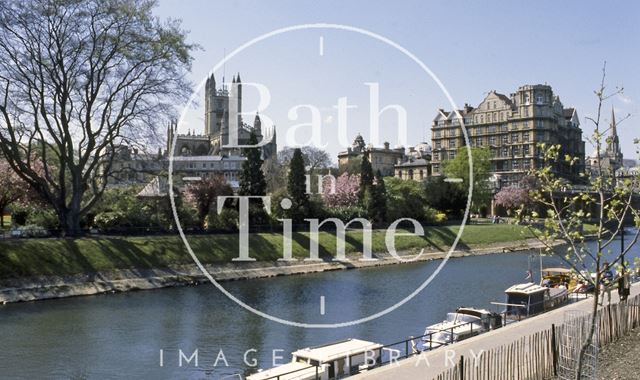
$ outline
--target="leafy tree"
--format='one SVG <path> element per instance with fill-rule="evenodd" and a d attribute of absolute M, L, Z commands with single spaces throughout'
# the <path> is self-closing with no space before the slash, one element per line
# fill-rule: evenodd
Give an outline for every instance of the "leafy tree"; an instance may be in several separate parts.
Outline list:
<path fill-rule="evenodd" d="M 349 159 L 348 163 L 339 167 L 339 173 L 341 174 L 346 173 L 350 175 L 360 175 L 362 163 L 362 158 L 360 157 L 354 157 Z"/>
<path fill-rule="evenodd" d="M 291 198 L 292 206 L 288 213 L 293 220 L 300 223 L 310 212 L 310 206 L 309 197 L 306 191 L 306 184 L 305 167 L 303 155 L 301 149 L 295 149 L 291 160 L 290 160 L 287 186 L 288 194 Z"/>
<path fill-rule="evenodd" d="M 200 181 L 188 185 L 185 190 L 185 200 L 189 203 L 196 209 L 199 223 L 204 228 L 205 219 L 215 204 L 216 206 L 218 196 L 226 196 L 233 195 L 233 191 L 231 187 L 223 177 L 219 175 L 211 178 L 206 178 Z"/>
<path fill-rule="evenodd" d="M 329 153 L 319 148 L 312 146 L 306 146 L 301 148 L 284 147 L 278 154 L 278 161 L 283 165 L 288 165 L 293 157 L 296 150 L 300 149 L 304 160 L 304 166 L 312 173 L 319 169 L 326 169 L 332 166 L 332 162 Z"/>
<path fill-rule="evenodd" d="M 491 155 L 488 148 L 475 148 L 470 148 L 473 162 L 473 182 L 472 207 L 474 210 L 479 211 L 488 206 L 491 198 L 491 189 L 489 185 L 490 169 L 490 161 Z M 444 161 L 444 173 L 449 178 L 461 178 L 464 180 L 457 185 L 467 192 L 469 187 L 469 156 L 467 147 L 461 147 L 457 152 L 455 159 Z"/>
<path fill-rule="evenodd" d="M 440 176 L 431 178 L 424 183 L 424 198 L 426 203 L 433 208 L 445 213 L 450 217 L 460 217 L 466 208 L 468 195 L 457 183 L 446 182 L 442 176 Z"/>
<path fill-rule="evenodd" d="M 374 175 L 371 163 L 366 155 L 363 155 L 360 168 L 360 190 L 359 197 L 361 201 L 363 201 L 365 192 L 370 189 L 373 184 L 374 180 Z"/>
<path fill-rule="evenodd" d="M 127 140 L 140 142 L 155 137 L 158 117 L 172 112 L 174 104 L 186 100 L 191 91 L 186 75 L 190 68 L 192 45 L 185 43 L 185 33 L 175 21 L 161 22 L 152 14 L 155 2 L 143 0 L 26 0 L 0 2 L 0 86 L 3 94 L 0 100 L 0 150 L 20 177 L 32 187 L 55 211 L 67 235 L 79 235 L 81 220 L 102 196 L 117 148 Z M 33 157 L 38 157 L 45 168 L 42 172 L 36 170 Z"/>
<path fill-rule="evenodd" d="M 405 180 L 395 177 L 385 177 L 384 179 L 387 196 L 387 220 L 396 220 L 402 218 L 412 218 L 421 221 L 428 221 L 428 216 L 427 211 L 428 207 L 424 190 L 420 182 L 409 180 Z"/>
<path fill-rule="evenodd" d="M 544 156 L 544 164 L 531 172 L 537 181 L 537 186 L 529 192 L 533 201 L 531 206 L 522 211 L 526 216 L 535 218 L 546 216 L 543 226 L 530 225 L 531 231 L 545 247 L 544 252 L 558 257 L 564 261 L 583 282 L 593 285 L 598 290 L 604 273 L 614 266 L 618 265 L 624 276 L 628 265 L 624 257 L 636 244 L 640 235 L 640 213 L 633 201 L 640 183 L 640 176 L 634 175 L 624 178 L 616 178 L 615 173 L 603 168 L 601 158 L 610 140 L 606 135 L 601 114 L 603 102 L 621 93 L 623 89 L 617 89 L 610 94 L 605 91 L 606 66 L 604 66 L 599 88 L 594 92 L 597 98 L 597 108 L 593 117 L 587 117 L 593 126 L 594 131 L 590 139 L 596 153 L 595 167 L 593 167 L 588 187 L 567 183 L 558 177 L 554 169 L 559 161 L 570 167 L 580 162 L 580 158 L 561 154 L 563 150 L 560 145 L 552 145 L 538 144 Z M 576 366 L 575 379 L 580 380 L 583 376 L 585 354 L 592 343 L 597 323 L 597 317 L 601 294 L 597 290 L 592 299 L 592 307 L 586 328 L 587 333 L 577 357 L 571 359 L 575 360 Z M 613 253 L 615 238 L 622 230 L 625 224 L 633 221 L 635 228 L 625 246 L 617 253 Z M 584 222 L 595 219 L 596 229 L 588 245 L 583 232 Z M 539 216 L 536 210 L 542 206 L 547 213 Z M 564 243 L 559 250 L 554 244 L 558 242 Z"/>
<path fill-rule="evenodd" d="M 323 191 L 322 198 L 326 206 L 334 208 L 343 207 L 353 207 L 357 206 L 359 198 L 358 198 L 360 186 L 360 180 L 358 175 L 349 175 L 348 173 L 344 173 L 336 178 L 335 189 L 332 189 L 331 183 L 329 178 L 326 178 L 323 184 Z"/>

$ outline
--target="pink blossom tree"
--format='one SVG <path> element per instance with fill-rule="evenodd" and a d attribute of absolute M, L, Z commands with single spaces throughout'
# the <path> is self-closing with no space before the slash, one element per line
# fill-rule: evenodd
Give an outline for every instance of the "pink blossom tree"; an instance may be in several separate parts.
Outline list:
<path fill-rule="evenodd" d="M 349 175 L 348 173 L 344 173 L 336 178 L 335 189 L 332 188 L 330 178 L 325 178 L 323 182 L 323 191 L 322 198 L 326 206 L 331 207 L 346 207 L 357 206 L 359 199 L 358 195 L 360 187 L 359 183 L 360 179 L 358 175 Z"/>
<path fill-rule="evenodd" d="M 495 196 L 495 204 L 503 207 L 509 211 L 527 204 L 529 201 L 529 193 L 528 189 L 514 186 L 509 186 L 499 191 Z"/>
<path fill-rule="evenodd" d="M 233 195 L 233 191 L 231 187 L 223 177 L 219 175 L 211 178 L 206 178 L 200 181 L 188 185 L 185 190 L 185 200 L 196 209 L 200 225 L 204 226 L 205 218 L 214 204 L 216 204 L 218 196 L 226 196 Z"/>

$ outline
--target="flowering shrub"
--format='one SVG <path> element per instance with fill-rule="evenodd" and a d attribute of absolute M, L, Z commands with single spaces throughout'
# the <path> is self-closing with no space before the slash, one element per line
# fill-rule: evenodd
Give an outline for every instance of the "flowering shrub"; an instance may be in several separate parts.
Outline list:
<path fill-rule="evenodd" d="M 359 184 L 360 180 L 358 175 L 349 175 L 348 173 L 344 173 L 336 178 L 335 191 L 333 191 L 330 178 L 325 178 L 323 182 L 323 189 L 322 198 L 326 206 L 335 208 L 338 207 L 353 207 L 357 205 L 359 200 L 358 193 L 360 188 Z"/>

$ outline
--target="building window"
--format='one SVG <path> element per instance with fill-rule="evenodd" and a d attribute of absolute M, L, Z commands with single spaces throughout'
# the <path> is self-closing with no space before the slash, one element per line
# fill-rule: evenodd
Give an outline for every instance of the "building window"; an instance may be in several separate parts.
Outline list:
<path fill-rule="evenodd" d="M 527 156 L 528 155 L 530 154 L 530 150 L 529 145 L 524 145 L 523 148 L 523 155 Z"/>
<path fill-rule="evenodd" d="M 530 168 L 530 164 L 529 160 L 523 160 L 523 168 L 524 170 L 528 170 Z"/>
<path fill-rule="evenodd" d="M 519 137 L 518 133 L 512 133 L 512 143 L 515 143 L 519 142 Z"/>
<path fill-rule="evenodd" d="M 488 129 L 488 133 L 496 133 L 497 129 L 496 126 L 490 126 Z"/>
<path fill-rule="evenodd" d="M 496 145 L 496 136 L 490 136 L 489 141 L 490 141 L 490 145 Z"/>
<path fill-rule="evenodd" d="M 439 164 L 434 164 L 433 167 L 433 172 L 435 173 L 439 173 Z"/>
<path fill-rule="evenodd" d="M 524 132 L 523 135 L 523 140 L 524 142 L 528 142 L 529 140 L 529 132 Z"/>
<path fill-rule="evenodd" d="M 512 163 L 512 169 L 514 170 L 518 170 L 519 168 L 519 161 L 517 160 L 513 160 Z"/>
<path fill-rule="evenodd" d="M 503 135 L 502 138 L 502 142 L 503 144 L 507 144 L 509 142 L 509 138 L 508 135 Z"/>
<path fill-rule="evenodd" d="M 513 152 L 514 156 L 519 156 L 520 154 L 520 148 L 519 146 L 515 146 L 514 148 L 513 146 Z"/>
<path fill-rule="evenodd" d="M 518 128 L 518 124 L 517 122 L 513 122 L 512 124 L 512 128 L 513 130 L 517 130 Z"/>
<path fill-rule="evenodd" d="M 528 121 L 524 121 L 523 124 L 524 129 L 527 129 L 528 127 Z"/>
<path fill-rule="evenodd" d="M 449 153 L 449 159 L 455 159 L 456 155 L 456 152 L 454 151 L 450 152 Z"/>
<path fill-rule="evenodd" d="M 543 120 L 536 120 L 536 127 L 539 128 L 543 128 L 544 126 Z"/>
<path fill-rule="evenodd" d="M 441 141 L 436 141 L 436 145 L 435 143 L 437 149 L 441 149 Z"/>
<path fill-rule="evenodd" d="M 506 147 L 505 146 L 502 150 L 502 157 L 508 157 L 508 148 Z"/>
<path fill-rule="evenodd" d="M 455 148 L 456 146 L 456 140 L 454 139 L 450 139 L 449 142 L 449 148 Z"/>

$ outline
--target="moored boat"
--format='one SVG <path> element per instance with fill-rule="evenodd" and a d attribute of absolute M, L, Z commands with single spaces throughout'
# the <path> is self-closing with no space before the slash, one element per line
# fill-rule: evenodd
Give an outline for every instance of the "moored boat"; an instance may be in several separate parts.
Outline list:
<path fill-rule="evenodd" d="M 566 287 L 561 287 L 551 288 L 531 283 L 523 283 L 514 285 L 505 290 L 506 298 L 506 303 L 493 303 L 495 304 L 507 306 L 504 313 L 506 318 L 520 319 L 547 311 L 560 306 L 568 302 L 568 291 Z"/>
<path fill-rule="evenodd" d="M 447 318 L 442 322 L 427 327 L 423 336 L 416 348 L 419 351 L 425 351 L 437 348 L 441 346 L 454 343 L 502 326 L 502 319 L 499 314 L 483 309 L 460 307 L 455 312 L 447 314 Z"/>
<path fill-rule="evenodd" d="M 302 349 L 292 352 L 292 362 L 250 375 L 246 380 L 265 380 L 269 379 L 290 380 L 309 380 L 313 379 L 324 380 L 329 380 L 341 378 L 364 371 L 375 365 L 379 362 L 382 345 L 372 342 L 356 339 L 349 339 L 341 341 Z"/>

